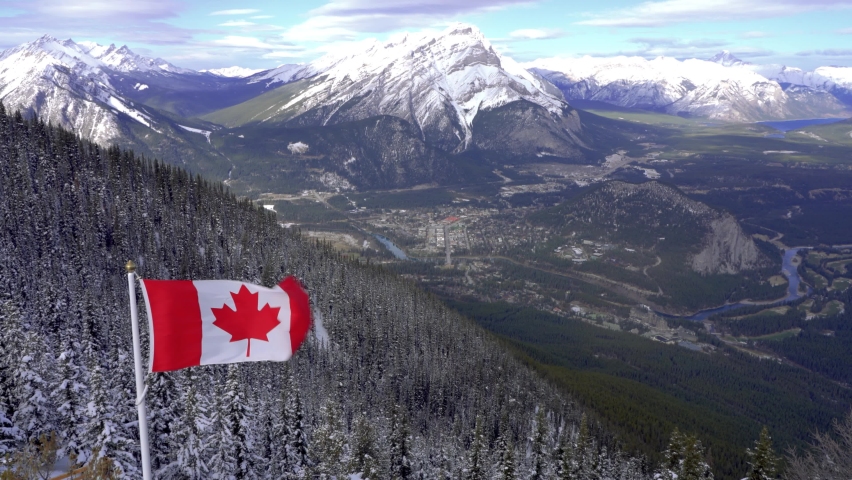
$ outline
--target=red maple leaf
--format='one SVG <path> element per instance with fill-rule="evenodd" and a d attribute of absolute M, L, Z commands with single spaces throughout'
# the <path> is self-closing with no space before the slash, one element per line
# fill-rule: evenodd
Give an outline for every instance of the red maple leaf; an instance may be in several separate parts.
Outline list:
<path fill-rule="evenodd" d="M 212 324 L 232 335 L 230 342 L 248 340 L 247 357 L 250 357 L 250 339 L 268 341 L 267 334 L 281 323 L 277 318 L 281 307 L 270 307 L 268 303 L 258 311 L 259 293 L 251 293 L 243 284 L 238 293 L 230 292 L 236 307 L 234 311 L 226 304 L 221 308 L 211 308 L 216 319 Z"/>

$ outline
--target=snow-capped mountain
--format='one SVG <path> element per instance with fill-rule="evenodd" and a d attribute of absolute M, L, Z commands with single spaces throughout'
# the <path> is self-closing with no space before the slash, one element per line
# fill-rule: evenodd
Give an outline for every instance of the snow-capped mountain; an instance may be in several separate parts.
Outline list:
<path fill-rule="evenodd" d="M 812 71 L 806 71 L 799 68 L 780 65 L 772 64 L 768 65 L 751 65 L 747 67 L 766 77 L 774 80 L 782 84 L 790 84 L 796 86 L 806 87 L 821 92 L 829 92 L 848 105 L 852 105 L 852 67 L 827 66 L 819 67 Z"/>
<path fill-rule="evenodd" d="M 711 62 L 717 63 L 724 66 L 736 66 L 749 64 L 734 56 L 729 50 L 723 50 L 707 60 Z"/>
<path fill-rule="evenodd" d="M 138 106 L 120 94 L 113 84 L 110 74 L 112 68 L 131 69 L 135 67 L 148 68 L 150 64 L 123 47 L 119 49 L 92 45 L 81 45 L 69 40 L 61 41 L 49 36 L 43 36 L 36 41 L 18 46 L 0 53 L 0 98 L 7 108 L 20 110 L 37 115 L 44 120 L 69 128 L 92 140 L 108 144 L 121 135 L 121 116 L 150 128 L 152 124 L 151 114 L 142 106 Z"/>
<path fill-rule="evenodd" d="M 262 69 L 253 69 L 237 66 L 228 67 L 215 69 L 207 69 L 198 71 L 201 73 L 209 73 L 217 76 L 229 78 L 243 78 L 248 77 L 263 71 Z"/>
<path fill-rule="evenodd" d="M 557 85 L 568 100 L 596 100 L 621 106 L 656 110 L 675 115 L 694 116 L 726 121 L 752 121 L 834 115 L 842 114 L 846 108 L 839 100 L 824 92 L 811 89 L 784 89 L 778 81 L 767 78 L 728 52 L 723 52 L 709 60 L 690 59 L 682 61 L 668 57 L 660 57 L 650 60 L 639 57 L 627 57 L 599 58 L 586 56 L 581 58 L 548 58 L 534 61 L 524 65 Z"/>
<path fill-rule="evenodd" d="M 78 42 L 76 47 L 82 52 L 102 62 L 103 65 L 114 71 L 126 73 L 136 72 L 170 73 L 191 74 L 195 71 L 177 67 L 162 59 L 158 58 L 143 57 L 134 53 L 126 46 L 117 47 L 113 44 L 106 47 L 93 42 Z"/>
<path fill-rule="evenodd" d="M 464 24 L 456 24 L 439 33 L 430 32 L 410 33 L 394 37 L 387 42 L 370 40 L 358 43 L 345 50 L 333 52 L 307 64 L 283 66 L 251 77 L 250 81 L 290 90 L 290 94 L 277 96 L 271 104 L 257 104 L 254 115 L 241 122 L 287 121 L 300 125 L 328 125 L 383 115 L 399 117 L 418 127 L 426 141 L 446 151 L 461 151 L 476 145 L 475 122 L 484 113 L 521 101 L 534 105 L 542 116 L 536 120 L 564 124 L 558 129 L 564 138 L 548 143 L 543 148 L 553 154 L 572 155 L 577 152 L 569 152 L 578 141 L 579 121 L 575 113 L 564 101 L 560 92 L 547 82 L 526 70 L 515 61 L 496 52 L 491 44 L 475 26 Z"/>

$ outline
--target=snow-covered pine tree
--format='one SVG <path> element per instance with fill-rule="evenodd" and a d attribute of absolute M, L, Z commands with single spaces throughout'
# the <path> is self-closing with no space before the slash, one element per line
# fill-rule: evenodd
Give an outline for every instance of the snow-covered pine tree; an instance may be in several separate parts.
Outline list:
<path fill-rule="evenodd" d="M 139 436 L 137 423 L 136 394 L 132 357 L 120 342 L 115 341 L 107 359 L 108 368 L 102 370 L 107 383 L 115 428 L 112 434 L 115 449 L 111 460 L 129 477 L 141 474 Z M 130 337 L 129 329 L 125 329 L 126 337 Z"/>
<path fill-rule="evenodd" d="M 483 419 L 481 415 L 477 416 L 474 430 L 467 458 L 466 467 L 464 471 L 464 480 L 484 480 L 489 477 L 488 470 L 486 463 L 487 453 L 487 445 L 483 431 Z"/>
<path fill-rule="evenodd" d="M 659 474 L 659 478 L 663 480 L 675 480 L 680 472 L 685 448 L 685 438 L 676 426 L 671 435 L 669 444 L 663 455 L 663 460 Z"/>
<path fill-rule="evenodd" d="M 148 427 L 151 450 L 151 462 L 152 470 L 160 477 L 167 477 L 172 474 L 167 470 L 174 464 L 174 455 L 178 448 L 177 439 L 172 429 L 174 424 L 180 413 L 178 409 L 180 404 L 176 385 L 171 372 L 156 372 L 147 374 L 146 381 L 148 388 L 145 400 L 147 405 Z"/>
<path fill-rule="evenodd" d="M 219 480 L 229 480 L 236 468 L 236 460 L 233 454 L 235 440 L 229 428 L 227 405 L 222 386 L 218 385 L 211 391 L 214 398 L 211 425 L 205 444 L 209 446 L 212 453 L 209 461 L 210 477 Z"/>
<path fill-rule="evenodd" d="M 228 365 L 227 379 L 224 398 L 225 418 L 224 426 L 232 440 L 233 449 L 231 453 L 234 463 L 231 475 L 237 480 L 247 480 L 250 476 L 249 471 L 253 468 L 251 454 L 252 446 L 249 440 L 249 428 L 248 419 L 249 411 L 239 378 L 239 364 Z"/>
<path fill-rule="evenodd" d="M 389 453 L 389 461 L 390 473 L 389 477 L 393 480 L 405 480 L 409 479 L 412 472 L 410 455 L 411 453 L 411 442 L 409 429 L 407 419 L 399 405 L 395 405 L 392 410 L 391 421 L 391 430 L 389 440 L 390 444 Z"/>
<path fill-rule="evenodd" d="M 186 384 L 186 389 L 183 402 L 184 406 L 183 412 L 177 421 L 174 431 L 174 436 L 177 442 L 177 448 L 176 457 L 170 472 L 175 472 L 174 477 L 189 480 L 203 480 L 210 477 L 207 463 L 209 447 L 204 443 L 204 432 L 208 425 L 204 409 L 197 397 L 196 379 L 190 368 Z"/>
<path fill-rule="evenodd" d="M 548 423 L 543 408 L 539 408 L 536 418 L 533 435 L 531 439 L 530 454 L 530 467 L 529 480 L 540 480 L 548 478 L 549 457 L 547 448 L 548 436 Z"/>
<path fill-rule="evenodd" d="M 747 453 L 750 459 L 749 461 L 750 469 L 746 479 L 751 480 L 772 480 L 776 479 L 778 458 L 773 451 L 772 442 L 767 426 L 763 426 L 759 438 L 755 443 L 754 449 L 748 449 Z"/>
<path fill-rule="evenodd" d="M 313 463 L 311 477 L 321 480 L 331 480 L 340 477 L 345 474 L 346 458 L 346 438 L 341 420 L 341 411 L 335 400 L 328 398 L 320 409 L 320 423 L 313 433 L 311 440 L 310 453 Z"/>
<path fill-rule="evenodd" d="M 713 476 L 709 466 L 704 459 L 704 451 L 700 441 L 695 435 L 688 435 L 685 440 L 685 447 L 683 455 L 682 469 L 678 478 L 681 480 L 712 480 Z"/>
<path fill-rule="evenodd" d="M 78 365 L 75 358 L 77 349 L 72 345 L 70 332 L 67 332 L 60 342 L 60 349 L 57 358 L 57 368 L 52 380 L 53 388 L 50 395 L 57 414 L 56 423 L 56 430 L 61 439 L 61 445 L 57 455 L 61 457 L 74 455 L 79 458 L 83 441 L 81 427 L 86 424 L 86 414 L 84 401 L 89 396 L 86 386 L 82 381 L 82 367 Z"/>
<path fill-rule="evenodd" d="M 15 426 L 21 433 L 23 441 L 27 443 L 37 441 L 41 435 L 48 434 L 56 430 L 53 422 L 55 410 L 50 401 L 49 394 L 49 385 L 42 374 L 52 371 L 53 367 L 49 363 L 51 359 L 45 356 L 45 345 L 41 336 L 31 328 L 24 333 L 18 348 L 17 363 L 13 372 L 14 389 L 12 398 L 15 403 L 12 421 Z"/>
<path fill-rule="evenodd" d="M 15 390 L 14 372 L 16 367 L 15 360 L 19 357 L 17 344 L 20 339 L 20 320 L 18 311 L 8 299 L 0 299 L 0 456 L 15 451 L 18 444 L 23 439 L 20 431 L 12 422 L 15 407 L 13 397 Z"/>
<path fill-rule="evenodd" d="M 111 402 L 110 393 L 100 366 L 95 366 L 91 372 L 90 385 L 91 399 L 87 406 L 88 421 L 85 427 L 83 438 L 86 457 L 80 459 L 88 462 L 92 460 L 91 453 L 96 452 L 97 458 L 111 458 L 123 477 L 131 478 L 138 471 L 135 458 L 128 453 L 126 446 L 129 440 L 122 436 L 122 428 L 116 420 L 115 408 Z"/>
<path fill-rule="evenodd" d="M 684 435 L 676 427 L 672 433 L 669 445 L 664 454 L 664 459 L 657 477 L 663 480 L 712 480 L 713 476 L 709 466 L 704 459 L 704 452 L 700 442 L 695 435 Z"/>
<path fill-rule="evenodd" d="M 278 437 L 275 432 L 276 418 L 273 399 L 269 401 L 256 400 L 254 410 L 258 412 L 257 419 L 252 430 L 254 447 L 250 454 L 252 458 L 253 469 L 251 471 L 251 480 L 258 480 L 272 477 L 272 467 L 275 462 L 276 445 L 286 445 L 286 436 Z"/>
<path fill-rule="evenodd" d="M 496 480 L 515 480 L 517 477 L 515 455 L 514 448 L 508 434 L 509 432 L 504 429 L 498 438 L 496 449 L 496 464 L 497 468 L 496 475 Z"/>
<path fill-rule="evenodd" d="M 376 440 L 374 431 L 366 415 L 362 413 L 357 416 L 353 424 L 350 459 L 348 468 L 351 473 L 360 473 L 363 479 L 376 480 L 380 478 L 380 470 L 379 455 L 377 451 Z"/>
<path fill-rule="evenodd" d="M 575 456 L 575 448 L 571 436 L 571 432 L 563 431 L 556 453 L 554 460 L 556 465 L 556 477 L 560 480 L 574 480 L 577 478 L 578 466 Z"/>

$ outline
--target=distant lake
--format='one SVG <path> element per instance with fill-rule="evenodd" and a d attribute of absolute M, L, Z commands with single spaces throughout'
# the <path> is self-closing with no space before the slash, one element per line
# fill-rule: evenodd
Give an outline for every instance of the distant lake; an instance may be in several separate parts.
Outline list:
<path fill-rule="evenodd" d="M 758 122 L 759 124 L 771 127 L 783 132 L 794 130 L 813 125 L 818 125 L 834 123 L 845 120 L 845 118 L 819 118 L 815 119 L 807 119 L 783 121 L 776 121 Z"/>

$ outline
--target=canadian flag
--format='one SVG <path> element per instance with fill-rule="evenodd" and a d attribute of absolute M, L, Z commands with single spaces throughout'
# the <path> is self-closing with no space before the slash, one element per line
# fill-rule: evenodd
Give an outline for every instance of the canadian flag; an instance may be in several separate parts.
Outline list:
<path fill-rule="evenodd" d="M 301 344 L 310 328 L 311 316 L 308 295 L 294 277 L 290 276 L 283 280 L 278 286 L 271 288 L 230 280 L 141 280 L 151 335 L 150 371 L 157 372 L 176 370 L 192 366 L 253 361 L 287 361 Z"/>

